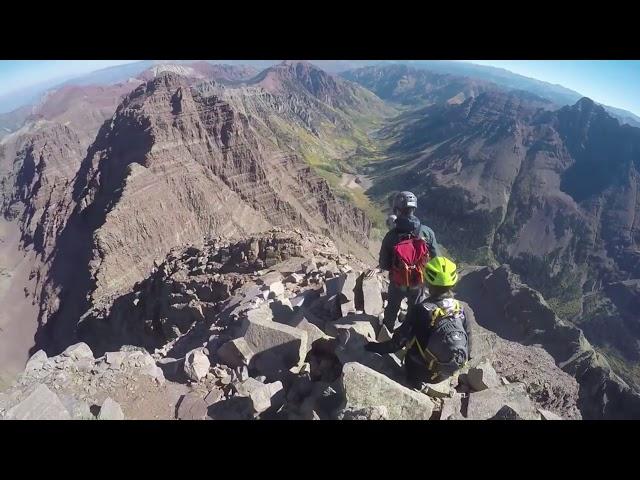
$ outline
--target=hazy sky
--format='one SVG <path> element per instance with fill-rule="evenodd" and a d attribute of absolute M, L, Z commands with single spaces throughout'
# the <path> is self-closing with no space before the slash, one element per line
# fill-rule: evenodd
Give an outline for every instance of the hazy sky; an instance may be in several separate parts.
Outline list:
<path fill-rule="evenodd" d="M 566 61 L 554 60 L 470 60 L 474 63 L 504 68 L 513 72 L 564 86 L 591 98 L 600 103 L 628 110 L 640 116 L 640 61 L 582 60 L 570 60 Z M 84 61 L 78 60 L 10 61 L 0 60 L 0 96 L 8 93 L 46 81 L 59 78 L 63 80 L 72 76 L 119 64 L 133 62 L 121 60 L 94 60 Z"/>
<path fill-rule="evenodd" d="M 59 78 L 64 80 L 70 77 L 87 73 L 100 69 L 120 64 L 131 63 L 131 60 L 9 60 L 0 60 L 0 96 L 16 90 Z"/>
<path fill-rule="evenodd" d="M 516 73 L 548 82 L 561 85 L 571 89 L 598 102 L 611 106 L 625 109 L 640 116 L 640 60 L 544 60 L 527 61 L 517 60 L 473 60 L 470 62 L 503 68 Z"/>

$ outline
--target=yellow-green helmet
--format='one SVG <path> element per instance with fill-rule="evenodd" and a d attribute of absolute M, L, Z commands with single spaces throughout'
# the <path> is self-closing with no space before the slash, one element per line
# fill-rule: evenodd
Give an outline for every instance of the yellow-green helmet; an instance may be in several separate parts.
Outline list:
<path fill-rule="evenodd" d="M 444 257 L 439 256 L 431 259 L 425 266 L 425 276 L 428 284 L 435 286 L 451 287 L 455 285 L 458 279 L 456 264 Z"/>

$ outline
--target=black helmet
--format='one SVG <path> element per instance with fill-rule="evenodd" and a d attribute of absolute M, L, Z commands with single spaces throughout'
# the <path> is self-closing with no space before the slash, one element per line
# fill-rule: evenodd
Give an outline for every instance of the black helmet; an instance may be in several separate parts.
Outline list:
<path fill-rule="evenodd" d="M 417 198 L 412 192 L 404 191 L 399 193 L 395 196 L 393 206 L 395 210 L 402 211 L 408 208 L 417 208 Z"/>

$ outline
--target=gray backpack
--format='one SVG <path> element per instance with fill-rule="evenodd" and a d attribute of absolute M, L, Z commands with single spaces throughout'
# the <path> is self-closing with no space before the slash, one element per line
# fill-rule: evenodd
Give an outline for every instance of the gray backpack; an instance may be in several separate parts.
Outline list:
<path fill-rule="evenodd" d="M 444 377 L 449 377 L 462 367 L 468 359 L 468 337 L 463 325 L 464 311 L 460 303 L 454 299 L 446 299 L 433 311 L 431 320 L 432 330 L 425 350 L 422 355 L 430 369 Z"/>

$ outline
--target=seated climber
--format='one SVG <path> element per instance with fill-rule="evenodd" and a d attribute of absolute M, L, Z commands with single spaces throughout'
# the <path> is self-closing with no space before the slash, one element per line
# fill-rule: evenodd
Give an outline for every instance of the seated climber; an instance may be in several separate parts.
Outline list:
<path fill-rule="evenodd" d="M 417 208 L 417 197 L 411 192 L 406 191 L 398 193 L 394 199 L 394 215 L 390 216 L 388 220 L 389 230 L 382 241 L 379 256 L 379 269 L 383 270 L 389 271 L 389 284 L 387 302 L 384 312 L 384 324 L 391 333 L 394 327 L 403 299 L 407 298 L 409 306 L 414 304 L 420 294 L 424 284 L 421 275 L 416 275 L 427 260 L 438 255 L 438 246 L 433 230 L 421 223 L 414 213 Z M 365 275 L 368 277 L 373 276 L 379 270 L 374 268 Z"/>
<path fill-rule="evenodd" d="M 463 307 L 454 297 L 452 290 L 457 281 L 457 266 L 450 260 L 444 257 L 435 257 L 425 265 L 425 276 L 429 289 L 429 295 L 423 294 L 414 306 L 410 307 L 405 321 L 393 334 L 391 340 L 381 343 L 370 342 L 365 346 L 365 350 L 379 354 L 396 352 L 407 346 L 407 351 L 404 362 L 407 379 L 417 390 L 422 390 L 427 383 L 438 383 L 450 377 L 470 360 L 471 344 L 471 333 Z"/>

